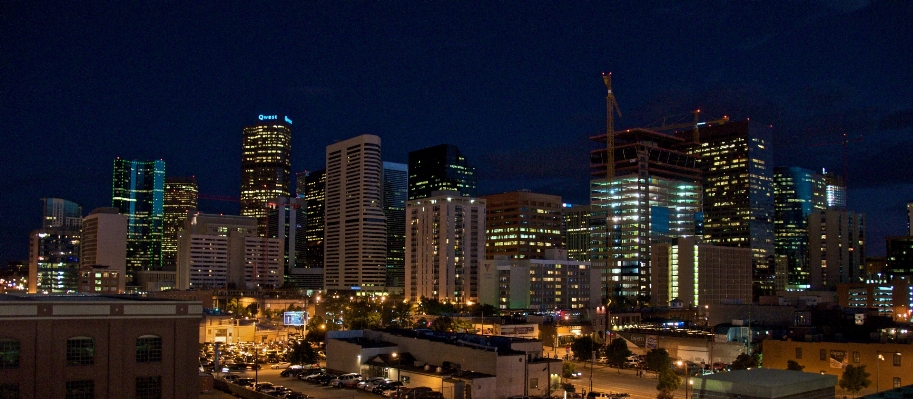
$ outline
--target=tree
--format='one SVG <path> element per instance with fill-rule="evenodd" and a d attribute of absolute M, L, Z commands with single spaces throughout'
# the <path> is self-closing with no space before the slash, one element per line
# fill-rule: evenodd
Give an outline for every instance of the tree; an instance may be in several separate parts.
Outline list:
<path fill-rule="evenodd" d="M 659 392 L 658 398 L 670 398 L 674 397 L 674 392 L 682 385 L 682 378 L 676 374 L 671 368 L 665 368 L 660 371 L 658 377 L 658 383 L 656 388 Z"/>
<path fill-rule="evenodd" d="M 573 375 L 572 374 L 576 372 L 576 366 L 574 363 L 568 362 L 564 362 L 562 368 L 562 376 L 565 378 L 569 378 Z"/>
<path fill-rule="evenodd" d="M 292 364 L 312 364 L 317 362 L 317 355 L 308 342 L 300 342 L 300 341 L 293 345 L 292 349 L 289 355 L 288 361 Z"/>
<path fill-rule="evenodd" d="M 332 324 L 327 324 L 322 316 L 316 315 L 310 318 L 306 327 L 307 331 L 304 339 L 309 342 L 318 343 L 324 342 L 327 329 L 335 330 L 338 325 Z"/>
<path fill-rule="evenodd" d="M 258 303 L 254 302 L 248 305 L 245 309 L 245 315 L 249 316 L 254 317 L 258 314 Z"/>
<path fill-rule="evenodd" d="M 574 357 L 581 361 L 589 361 L 592 357 L 592 351 L 594 351 L 596 347 L 595 342 L 591 337 L 587 336 L 583 336 L 574 340 L 571 345 L 571 349 L 574 353 Z"/>
<path fill-rule="evenodd" d="M 854 395 L 864 388 L 866 388 L 871 385 L 871 380 L 869 378 L 871 374 L 865 371 L 865 365 L 855 366 L 851 365 L 847 365 L 843 373 L 838 385 L 843 389 Z"/>
<path fill-rule="evenodd" d="M 799 363 L 794 360 L 788 360 L 787 363 L 787 370 L 798 371 L 802 371 L 806 367 L 799 364 Z"/>
<path fill-rule="evenodd" d="M 431 323 L 431 328 L 433 331 L 446 332 L 452 331 L 454 322 L 450 316 L 440 316 Z"/>
<path fill-rule="evenodd" d="M 659 372 L 667 369 L 671 369 L 671 359 L 668 353 L 665 349 L 660 348 L 648 351 L 645 357 L 645 364 L 647 369 Z"/>
<path fill-rule="evenodd" d="M 738 355 L 736 359 L 732 362 L 731 366 L 731 370 L 743 370 L 751 368 L 755 368 L 759 366 L 759 361 L 756 355 L 750 355 L 745 353 Z"/>
<path fill-rule="evenodd" d="M 626 362 L 627 358 L 631 355 L 631 351 L 628 348 L 626 342 L 623 338 L 617 338 L 612 340 L 606 348 L 606 356 L 610 364 L 616 365 L 619 369 L 619 374 L 622 365 Z"/>

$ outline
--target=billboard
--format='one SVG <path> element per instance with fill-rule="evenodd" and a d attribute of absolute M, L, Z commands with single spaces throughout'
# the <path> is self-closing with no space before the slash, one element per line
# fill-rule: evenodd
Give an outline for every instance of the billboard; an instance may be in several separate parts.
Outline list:
<path fill-rule="evenodd" d="M 306 312 L 302 311 L 287 311 L 283 313 L 283 325 L 288 326 L 302 326 L 306 325 L 308 317 Z"/>

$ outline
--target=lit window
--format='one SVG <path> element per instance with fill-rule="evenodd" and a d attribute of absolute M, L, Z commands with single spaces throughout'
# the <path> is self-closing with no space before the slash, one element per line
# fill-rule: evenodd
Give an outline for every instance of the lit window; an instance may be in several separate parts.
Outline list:
<path fill-rule="evenodd" d="M 150 335 L 144 335 L 136 339 L 136 362 L 140 363 L 151 362 L 160 362 L 162 359 L 162 341 L 161 337 Z"/>

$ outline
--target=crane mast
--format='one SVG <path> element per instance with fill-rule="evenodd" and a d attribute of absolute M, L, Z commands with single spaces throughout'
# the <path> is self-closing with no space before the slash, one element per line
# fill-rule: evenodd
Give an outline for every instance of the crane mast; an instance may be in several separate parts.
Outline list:
<path fill-rule="evenodd" d="M 611 83 L 611 73 L 603 73 L 603 80 L 607 89 L 606 102 L 606 197 L 607 204 L 606 209 L 606 271 L 602 273 L 606 278 L 606 299 L 610 304 L 612 296 L 612 280 L 611 271 L 614 265 L 613 214 L 611 207 L 611 189 L 612 183 L 615 177 L 614 130 L 614 115 L 616 111 L 621 118 L 621 114 L 612 90 Z"/>

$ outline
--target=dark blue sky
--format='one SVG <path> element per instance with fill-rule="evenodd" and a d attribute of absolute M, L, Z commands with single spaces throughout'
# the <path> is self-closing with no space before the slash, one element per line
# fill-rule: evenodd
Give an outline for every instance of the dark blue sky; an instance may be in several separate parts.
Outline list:
<path fill-rule="evenodd" d="M 442 143 L 456 144 L 479 169 L 481 194 L 521 189 L 560 195 L 568 202 L 588 203 L 588 137 L 604 129 L 604 90 L 600 73 L 613 71 L 615 91 L 623 116 L 615 125 L 621 128 L 647 125 L 663 117 L 700 108 L 707 116 L 746 119 L 773 126 L 775 165 L 842 170 L 842 147 L 811 144 L 839 142 L 844 132 L 864 140 L 850 145 L 849 208 L 868 214 L 869 255 L 884 255 L 884 236 L 905 234 L 905 203 L 913 200 L 913 2 L 823 1 L 780 1 L 771 2 L 713 1 L 689 2 L 425 2 L 226 2 L 116 3 L 0 1 L 0 114 L 3 143 L 0 185 L 0 261 L 27 259 L 28 232 L 40 226 L 40 197 L 59 197 L 82 203 L 85 212 L 110 203 L 113 158 L 164 159 L 168 176 L 196 175 L 203 194 L 239 196 L 241 129 L 262 114 L 288 114 L 293 120 L 293 171 L 322 168 L 326 145 L 367 132 L 381 137 L 386 161 L 405 162 L 410 151 Z M 238 204 L 201 200 L 202 211 L 236 213 Z"/>

